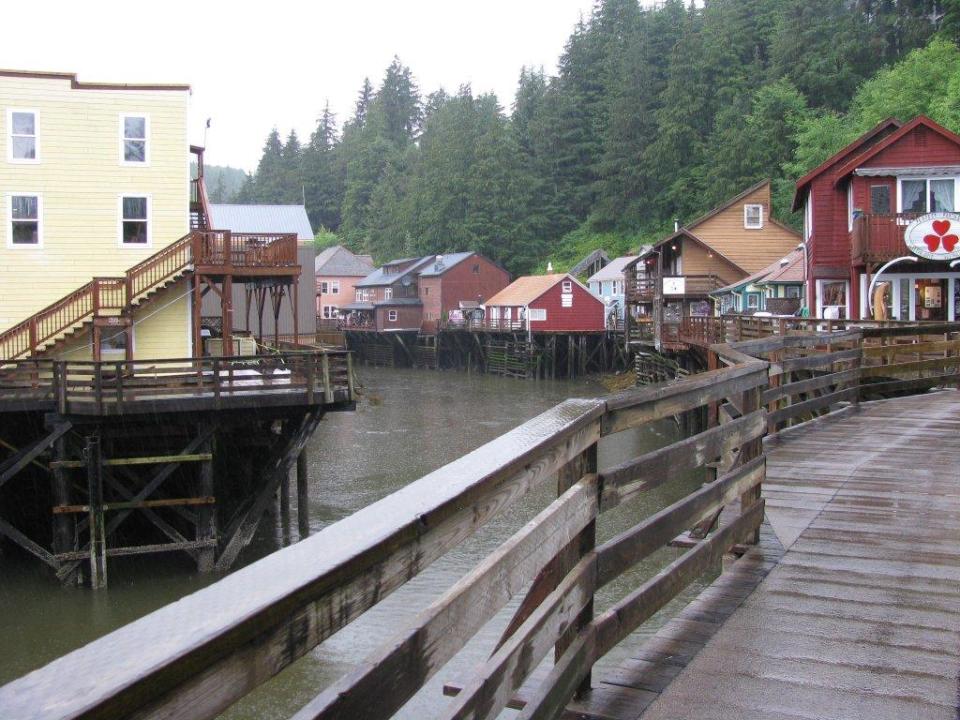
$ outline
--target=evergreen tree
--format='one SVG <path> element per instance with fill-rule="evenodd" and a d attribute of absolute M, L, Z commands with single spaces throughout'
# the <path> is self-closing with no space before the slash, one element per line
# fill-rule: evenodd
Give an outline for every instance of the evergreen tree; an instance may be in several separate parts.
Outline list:
<path fill-rule="evenodd" d="M 282 151 L 283 171 L 283 185 L 282 202 L 292 204 L 304 203 L 304 175 L 302 165 L 302 149 L 295 130 L 291 130 Z"/>
<path fill-rule="evenodd" d="M 277 129 L 273 127 L 266 140 L 261 159 L 258 165 L 253 184 L 253 198 L 256 202 L 272 204 L 279 204 L 283 202 L 286 184 L 284 154 L 284 149 Z"/>
<path fill-rule="evenodd" d="M 306 204 L 310 221 L 314 227 L 322 227 L 335 231 L 340 227 L 340 209 L 343 199 L 344 180 L 341 163 L 338 154 L 338 135 L 335 116 L 327 102 L 308 145 L 303 149 L 303 164 Z"/>

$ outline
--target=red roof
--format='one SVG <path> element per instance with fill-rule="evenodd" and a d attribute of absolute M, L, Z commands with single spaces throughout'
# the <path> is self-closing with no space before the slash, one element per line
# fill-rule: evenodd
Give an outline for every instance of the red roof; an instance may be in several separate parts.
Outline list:
<path fill-rule="evenodd" d="M 584 286 L 571 275 L 566 273 L 557 273 L 545 275 L 525 276 L 520 277 L 485 302 L 485 306 L 523 306 L 528 305 L 545 293 L 551 288 L 563 280 L 569 280 L 583 287 Z"/>
<path fill-rule="evenodd" d="M 881 122 L 810 171 L 798 180 L 796 184 L 796 189 L 791 209 L 795 212 L 801 208 L 801 198 L 804 190 L 814 179 L 873 139 L 880 133 L 887 130 L 900 128 L 903 124 L 898 119 L 891 117 Z"/>

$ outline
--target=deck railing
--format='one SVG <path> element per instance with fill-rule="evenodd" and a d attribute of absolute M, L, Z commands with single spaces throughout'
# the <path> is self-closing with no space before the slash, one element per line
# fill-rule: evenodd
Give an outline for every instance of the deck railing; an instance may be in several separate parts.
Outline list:
<path fill-rule="evenodd" d="M 885 262 L 896 257 L 911 254 L 904 243 L 904 231 L 906 226 L 919 215 L 914 213 L 880 214 L 868 213 L 855 217 L 853 221 L 853 229 L 850 234 L 851 256 L 853 263 L 857 265 L 878 262 Z"/>
<path fill-rule="evenodd" d="M 702 574 L 719 569 L 722 556 L 737 545 L 755 542 L 765 506 L 759 494 L 766 471 L 760 436 L 821 415 L 854 410 L 861 393 L 940 386 L 960 382 L 960 329 L 947 325 L 865 329 L 800 335 L 784 334 L 709 348 L 710 371 L 673 383 L 655 385 L 604 398 L 568 400 L 510 432 L 326 529 L 87 645 L 0 689 L 0 705 L 10 717 L 92 718 L 151 715 L 193 720 L 212 718 L 343 628 L 534 488 L 556 482 L 558 497 L 406 625 L 299 711 L 294 718 L 389 718 L 512 598 L 527 591 L 491 657 L 469 677 L 449 678 L 456 696 L 438 718 L 496 717 L 525 683 L 522 718 L 553 718 L 587 684 L 594 663 Z M 604 437 L 688 412 L 706 417 L 703 431 L 609 467 L 598 467 L 598 445 Z M 595 541 L 606 511 L 691 474 L 704 484 L 601 544 Z M 681 535 L 687 550 L 600 612 L 592 605 L 596 591 Z M 554 648 L 557 658 L 545 680 L 532 684 L 531 673 Z M 717 526 L 722 507 L 730 510 Z"/>
<path fill-rule="evenodd" d="M 36 354 L 44 345 L 95 316 L 103 310 L 127 310 L 145 295 L 157 289 L 192 265 L 212 266 L 225 271 L 252 268 L 277 268 L 289 273 L 298 266 L 296 236 L 292 234 L 252 234 L 213 230 L 192 232 L 128 269 L 123 277 L 108 277 L 96 278 L 0 334 L 0 361 Z"/>
<path fill-rule="evenodd" d="M 0 405 L 28 404 L 35 406 L 47 403 L 62 414 L 99 415 L 118 415 L 197 407 L 216 410 L 240 404 L 247 405 L 254 395 L 262 405 L 302 403 L 309 404 L 352 402 L 354 398 L 351 355 L 345 351 L 329 350 L 318 352 L 303 349 L 264 355 L 224 358 L 176 359 L 104 362 L 33 359 L 0 363 Z"/>

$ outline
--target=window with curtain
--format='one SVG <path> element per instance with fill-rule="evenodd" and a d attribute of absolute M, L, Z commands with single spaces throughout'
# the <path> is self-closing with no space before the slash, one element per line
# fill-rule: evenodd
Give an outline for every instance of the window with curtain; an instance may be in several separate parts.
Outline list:
<path fill-rule="evenodd" d="M 926 180 L 904 180 L 901 184 L 902 201 L 901 205 L 903 213 L 921 213 L 926 212 Z"/>
<path fill-rule="evenodd" d="M 933 179 L 929 181 L 929 208 L 931 212 L 953 212 L 955 208 L 954 197 L 954 185 L 955 181 L 952 179 Z"/>
<path fill-rule="evenodd" d="M 955 200 L 955 178 L 942 178 L 940 179 L 913 179 L 901 181 L 901 190 L 902 198 L 901 207 L 903 213 L 954 212 L 956 207 Z"/>

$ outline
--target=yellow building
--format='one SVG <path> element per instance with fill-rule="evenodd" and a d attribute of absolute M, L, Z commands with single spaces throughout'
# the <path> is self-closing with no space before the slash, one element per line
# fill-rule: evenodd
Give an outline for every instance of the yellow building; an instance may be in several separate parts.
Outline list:
<path fill-rule="evenodd" d="M 74 74 L 0 70 L 0 134 L 5 148 L 0 168 L 3 225 L 0 244 L 0 361 L 44 354 L 67 360 L 109 360 L 192 357 L 200 354 L 199 301 L 203 292 L 220 292 L 234 280 L 289 283 L 296 264 L 296 239 L 279 234 L 242 237 L 206 230 L 207 205 L 202 176 L 202 148 L 190 147 L 187 136 L 189 85 L 123 85 L 79 82 Z M 201 169 L 199 179 L 190 180 L 191 151 Z"/>

